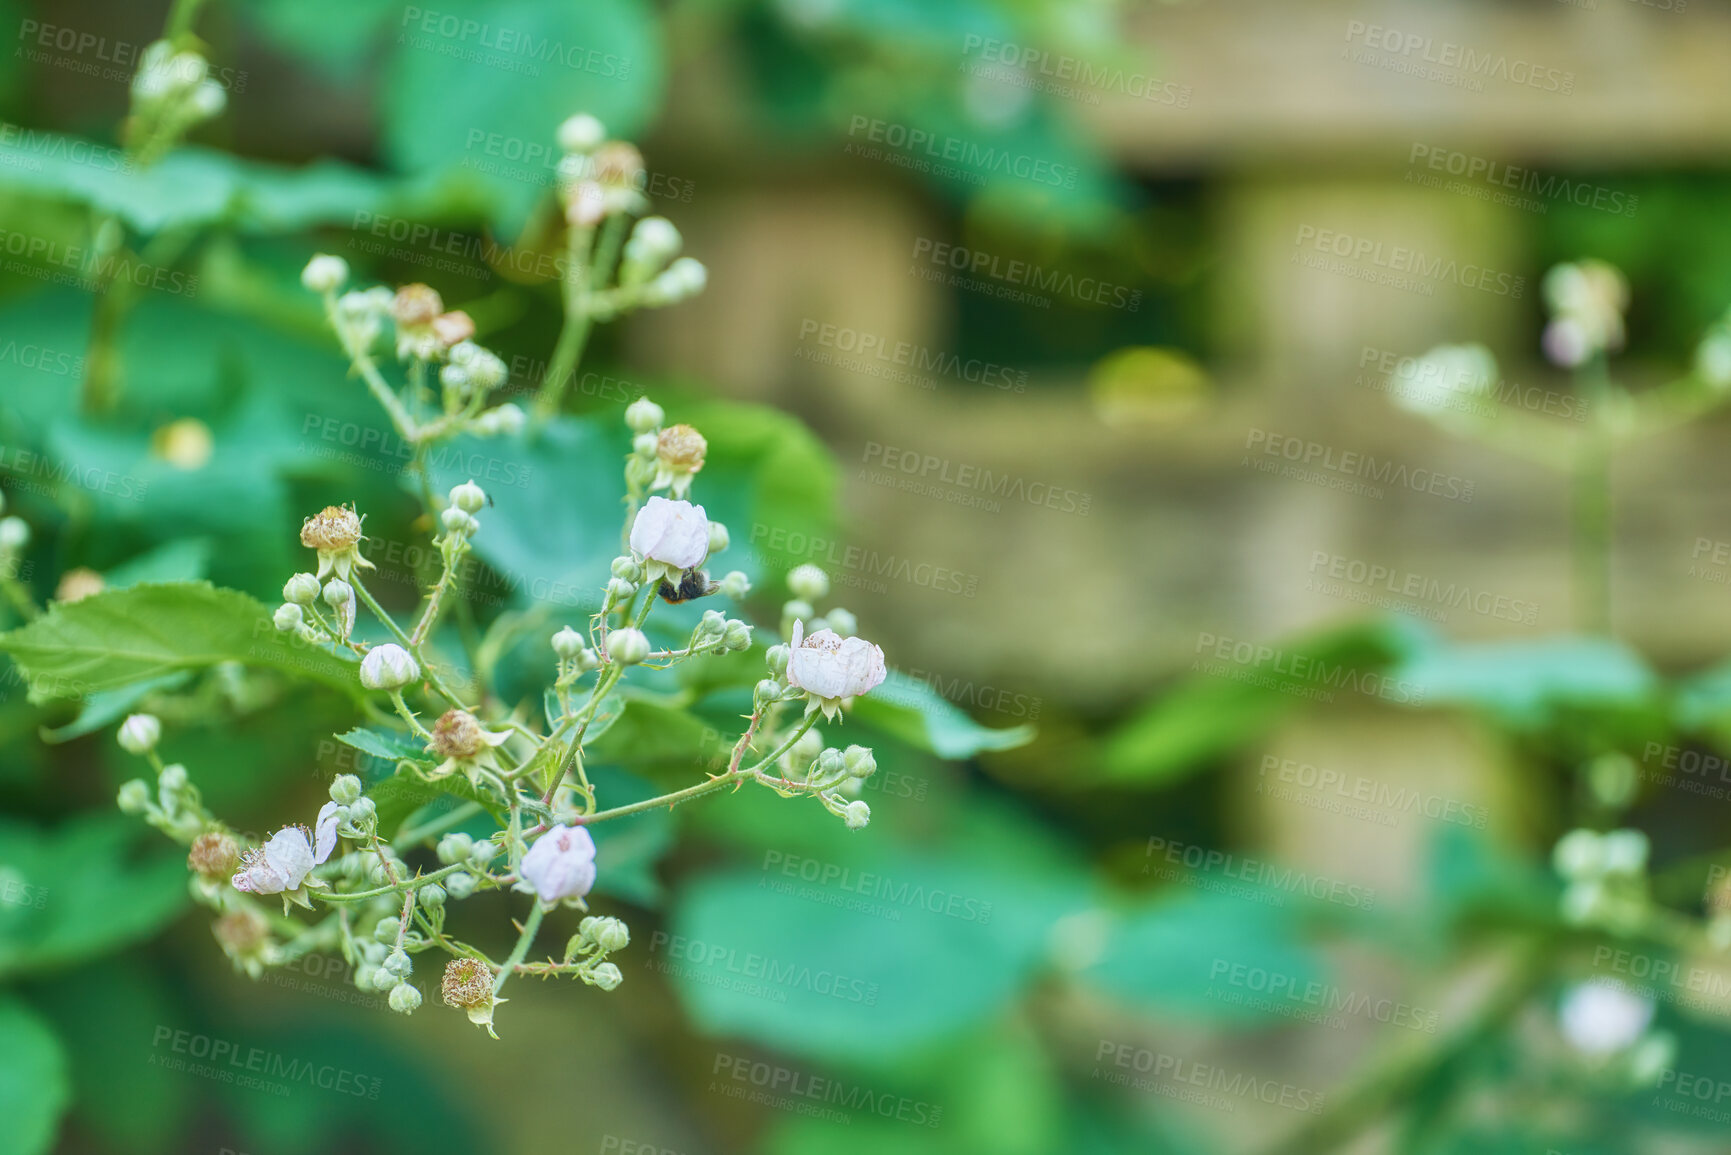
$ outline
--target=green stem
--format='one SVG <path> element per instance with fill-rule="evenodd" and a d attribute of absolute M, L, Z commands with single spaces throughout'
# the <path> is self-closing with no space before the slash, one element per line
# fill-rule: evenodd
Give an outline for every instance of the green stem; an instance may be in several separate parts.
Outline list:
<path fill-rule="evenodd" d="M 1609 426 L 1611 387 L 1603 354 L 1594 357 L 1580 372 L 1582 391 L 1591 408 L 1591 427 L 1586 431 L 1575 464 L 1573 483 L 1573 519 L 1572 542 L 1577 628 L 1588 633 L 1609 634 L 1611 625 L 1610 567 L 1612 550 L 1611 502 L 1610 493 L 1611 438 Z"/>
<path fill-rule="evenodd" d="M 318 892 L 315 896 L 329 903 L 343 903 L 367 900 L 385 895 L 401 893 L 406 889 L 413 891 L 465 868 L 465 863 L 457 863 L 407 881 L 363 891 L 345 892 Z"/>
<path fill-rule="evenodd" d="M 530 913 L 524 924 L 522 932 L 511 954 L 501 968 L 494 981 L 493 994 L 497 998 L 505 983 L 518 965 L 522 963 L 538 930 L 545 912 L 543 905 L 538 898 L 534 902 Z"/>

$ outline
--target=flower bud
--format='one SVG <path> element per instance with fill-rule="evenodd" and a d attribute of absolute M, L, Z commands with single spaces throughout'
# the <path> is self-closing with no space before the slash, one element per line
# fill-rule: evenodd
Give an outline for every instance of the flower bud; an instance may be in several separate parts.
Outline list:
<path fill-rule="evenodd" d="M 301 276 L 303 286 L 314 292 L 321 293 L 333 292 L 348 280 L 349 272 L 347 262 L 340 257 L 327 254 L 317 254 L 309 260 Z"/>
<path fill-rule="evenodd" d="M 603 962 L 596 965 L 591 972 L 591 980 L 594 985 L 605 991 L 610 991 L 619 986 L 623 979 L 622 973 L 616 965 L 610 962 Z"/>
<path fill-rule="evenodd" d="M 376 942 L 383 944 L 394 944 L 401 927 L 400 919 L 396 916 L 389 916 L 381 919 L 375 927 L 373 937 Z"/>
<path fill-rule="evenodd" d="M 347 820 L 350 825 L 358 829 L 366 829 L 376 821 L 376 806 L 372 799 L 363 796 L 346 806 Z"/>
<path fill-rule="evenodd" d="M 709 524 L 709 551 L 712 556 L 727 549 L 730 544 L 730 536 L 726 526 L 720 522 L 711 520 Z"/>
<path fill-rule="evenodd" d="M 414 327 L 430 325 L 432 321 L 444 311 L 442 299 L 436 290 L 424 284 L 414 283 L 400 287 L 395 295 L 390 310 L 392 316 L 399 326 Z"/>
<path fill-rule="evenodd" d="M 652 460 L 655 456 L 659 445 L 659 439 L 657 435 L 650 433 L 636 435 L 633 440 L 633 450 L 638 455 Z"/>
<path fill-rule="evenodd" d="M 630 942 L 628 927 L 621 920 L 611 917 L 600 917 L 591 923 L 586 918 L 583 930 L 585 934 L 603 953 L 611 953 L 625 948 Z"/>
<path fill-rule="evenodd" d="M 398 977 L 406 977 L 412 972 L 413 964 L 409 955 L 401 949 L 395 949 L 387 957 L 381 968 Z"/>
<path fill-rule="evenodd" d="M 783 684 L 773 679 L 763 679 L 758 682 L 754 688 L 754 697 L 760 702 L 771 702 L 779 699 L 783 690 Z"/>
<path fill-rule="evenodd" d="M 395 643 L 383 643 L 371 649 L 362 661 L 360 672 L 361 683 L 366 689 L 392 691 L 402 689 L 420 678 L 421 672 L 419 665 L 410 653 Z"/>
<path fill-rule="evenodd" d="M 843 812 L 844 822 L 848 829 L 855 830 L 862 829 L 869 823 L 871 815 L 870 807 L 865 801 L 857 799 L 848 803 Z"/>
<path fill-rule="evenodd" d="M 417 893 L 417 900 L 420 905 L 430 909 L 437 909 L 443 907 L 447 898 L 447 891 L 437 883 L 427 883 L 420 887 Z"/>
<path fill-rule="evenodd" d="M 850 776 L 862 779 L 869 777 L 877 769 L 873 750 L 859 745 L 851 745 L 844 751 L 844 763 Z"/>
<path fill-rule="evenodd" d="M 634 583 L 622 578 L 610 578 L 606 588 L 610 599 L 616 602 L 621 602 L 631 597 L 635 592 L 637 587 Z"/>
<path fill-rule="evenodd" d="M 283 597 L 285 602 L 302 606 L 309 606 L 317 599 L 321 591 L 318 579 L 312 574 L 303 572 L 293 575 L 283 586 Z"/>
<path fill-rule="evenodd" d="M 340 610 L 354 600 L 354 594 L 352 586 L 342 579 L 332 578 L 323 588 L 322 597 L 326 604 L 334 609 Z"/>
<path fill-rule="evenodd" d="M 749 649 L 751 645 L 751 628 L 747 623 L 737 620 L 727 622 L 723 637 L 725 648 L 736 651 L 743 651 Z"/>
<path fill-rule="evenodd" d="M 607 649 L 612 660 L 624 665 L 632 665 L 643 661 L 650 652 L 650 643 L 642 631 L 632 628 L 623 628 L 611 632 L 607 639 Z"/>
<path fill-rule="evenodd" d="M 161 724 L 154 715 L 140 713 L 131 715 L 126 718 L 119 730 L 118 741 L 123 749 L 134 755 L 142 755 L 154 749 L 161 737 Z"/>
<path fill-rule="evenodd" d="M 360 798 L 362 791 L 362 783 L 356 775 L 344 774 L 334 778 L 329 788 L 329 796 L 332 801 L 343 806 L 348 806 L 354 803 Z"/>
<path fill-rule="evenodd" d="M 826 595 L 830 589 L 828 576 L 820 567 L 809 563 L 798 566 L 790 572 L 787 578 L 787 586 L 795 596 L 803 601 L 815 603 Z"/>
<path fill-rule="evenodd" d="M 460 901 L 468 898 L 473 894 L 477 884 L 473 876 L 464 872 L 456 872 L 444 878 L 444 886 L 449 896 Z"/>
<path fill-rule="evenodd" d="M 641 396 L 627 407 L 625 414 L 625 420 L 628 426 L 634 433 L 643 434 L 652 432 L 662 424 L 665 415 L 663 409 L 645 396 Z"/>
<path fill-rule="evenodd" d="M 741 571 L 734 570 L 727 573 L 720 582 L 721 592 L 729 598 L 736 601 L 741 600 L 750 592 L 751 585 L 747 575 Z"/>
<path fill-rule="evenodd" d="M 678 229 L 666 217 L 644 217 L 636 223 L 625 247 L 625 259 L 643 267 L 651 273 L 657 271 L 676 256 L 682 244 L 682 239 Z"/>
<path fill-rule="evenodd" d="M 579 659 L 585 647 L 585 641 L 582 635 L 570 627 L 564 627 L 551 638 L 551 644 L 557 657 L 564 661 L 574 661 Z"/>
<path fill-rule="evenodd" d="M 522 431 L 527 417 L 519 407 L 511 403 L 506 403 L 481 413 L 476 419 L 473 427 L 477 433 L 484 436 L 503 435 L 510 436 Z"/>
<path fill-rule="evenodd" d="M 21 518 L 10 516 L 0 520 L 0 553 L 11 553 L 23 549 L 30 539 L 30 531 L 28 525 Z"/>
<path fill-rule="evenodd" d="M 141 779 L 132 779 L 121 785 L 117 795 L 117 804 L 122 813 L 133 814 L 143 813 L 148 807 L 150 800 L 150 791 L 148 785 Z"/>
<path fill-rule="evenodd" d="M 187 861 L 190 869 L 208 879 L 217 880 L 233 875 L 240 858 L 240 850 L 234 839 L 227 834 L 217 831 L 208 831 L 195 838 L 190 847 Z"/>
<path fill-rule="evenodd" d="M 1639 830 L 1621 829 L 1605 834 L 1601 840 L 1604 857 L 1604 870 L 1609 874 L 1638 875 L 1645 869 L 1649 852 L 1649 843 L 1645 834 Z"/>
<path fill-rule="evenodd" d="M 626 554 L 615 558 L 611 564 L 611 573 L 613 577 L 620 578 L 631 583 L 641 582 L 643 575 L 643 567 L 637 560 Z"/>
<path fill-rule="evenodd" d="M 778 676 L 785 675 L 791 653 L 790 647 L 785 644 L 778 644 L 768 648 L 766 652 L 766 661 L 769 670 Z"/>
<path fill-rule="evenodd" d="M 483 839 L 474 842 L 470 850 L 468 857 L 471 863 L 478 869 L 483 869 L 503 850 L 499 844 L 491 839 Z"/>
<path fill-rule="evenodd" d="M 599 147 L 606 139 L 606 127 L 595 117 L 584 112 L 570 117 L 561 123 L 557 131 L 557 138 L 560 148 L 567 153 L 588 153 Z"/>
<path fill-rule="evenodd" d="M 818 776 L 826 779 L 836 777 L 847 771 L 843 752 L 839 749 L 832 747 L 823 750 L 816 760 L 816 769 Z"/>
<path fill-rule="evenodd" d="M 485 491 L 471 480 L 451 488 L 449 498 L 452 505 L 468 514 L 476 514 L 485 506 L 486 496 Z"/>
<path fill-rule="evenodd" d="M 451 832 L 442 837 L 436 847 L 436 856 L 441 863 L 449 865 L 464 861 L 468 858 L 475 842 L 470 835 L 462 832 Z"/>
<path fill-rule="evenodd" d="M 302 607 L 292 603 L 284 603 L 277 608 L 273 615 L 273 624 L 278 631 L 285 632 L 297 630 L 304 622 Z"/>
<path fill-rule="evenodd" d="M 716 610 L 707 610 L 701 617 L 695 632 L 699 639 L 723 635 L 727 624 L 727 620 L 724 614 Z"/>
<path fill-rule="evenodd" d="M 388 997 L 388 1006 L 395 1012 L 406 1014 L 411 1013 L 420 1006 L 422 999 L 420 992 L 411 984 L 404 982 L 392 987 Z"/>
<path fill-rule="evenodd" d="M 858 624 L 855 616 L 845 609 L 835 608 L 827 612 L 825 616 L 827 627 L 837 634 L 845 638 L 856 636 Z"/>

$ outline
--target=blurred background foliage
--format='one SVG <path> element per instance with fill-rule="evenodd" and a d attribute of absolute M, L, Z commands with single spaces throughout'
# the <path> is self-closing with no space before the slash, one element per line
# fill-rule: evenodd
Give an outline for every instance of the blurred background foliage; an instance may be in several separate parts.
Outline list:
<path fill-rule="evenodd" d="M 1245 1150 L 1300 1128 L 1295 1151 L 1347 1142 L 1250 1096 L 1223 1111 L 1111 1084 L 1101 1047 L 1122 1042 L 1313 1090 L 1348 1120 L 1377 1122 L 1365 1151 L 1718 1151 L 1725 1129 L 1676 1096 L 1595 1084 L 1560 1053 L 1546 1008 L 1596 943 L 1559 923 L 1546 849 L 1582 807 L 1581 764 L 1657 744 L 1731 749 L 1731 676 L 1695 651 L 1643 657 L 1631 644 L 1567 636 L 1556 585 L 1539 585 L 1547 637 L 1457 639 L 1416 621 L 1340 611 L 1239 627 L 1294 655 L 1424 688 L 1423 707 L 1355 698 L 1320 706 L 1277 669 L 1249 683 L 1187 671 L 1197 633 L 1235 620 L 1209 592 L 1253 602 L 1258 587 L 1205 543 L 1238 531 L 1189 449 L 1183 416 L 1270 385 L 1248 370 L 1230 261 L 1230 172 L 1141 165 L 1082 126 L 1083 112 L 1042 92 L 984 81 L 960 67 L 970 35 L 1165 75 L 1185 46 L 1130 38 L 1139 9 L 1059 0 L 440 0 L 210 0 L 197 25 L 229 87 L 230 112 L 144 172 L 117 163 L 126 53 L 157 38 L 163 5 L 6 3 L 18 49 L 0 55 L 0 493 L 34 531 L 19 577 L 41 603 L 79 566 L 110 585 L 203 578 L 267 602 L 301 560 L 293 534 L 305 513 L 352 500 L 388 548 L 391 606 L 408 606 L 425 536 L 390 444 L 345 441 L 382 425 L 297 280 L 312 251 L 342 253 L 369 281 L 434 283 L 530 390 L 558 325 L 553 129 L 576 109 L 645 144 L 657 208 L 721 248 L 730 206 L 757 196 L 787 213 L 841 185 L 897 197 L 921 232 L 1135 289 L 1139 310 L 943 294 L 944 348 L 1031 370 L 1028 428 L 1060 409 L 1085 416 L 1068 449 L 1025 460 L 1061 474 L 1110 438 L 1088 537 L 955 532 L 987 584 L 977 606 L 905 591 L 843 599 L 900 665 L 1025 691 L 1034 711 L 948 703 L 922 678 L 899 676 L 848 722 L 878 748 L 872 828 L 847 838 L 821 816 L 746 792 L 701 809 L 629 818 L 602 836 L 599 910 L 628 918 L 635 966 L 614 996 L 524 985 L 500 1044 L 433 1001 L 407 1021 L 354 989 L 338 962 L 256 984 L 233 972 L 187 907 L 180 859 L 113 811 L 114 788 L 133 772 L 111 740 L 112 722 L 146 701 L 212 808 L 254 832 L 308 812 L 335 772 L 389 769 L 330 739 L 358 721 L 351 700 L 282 672 L 215 663 L 67 703 L 6 676 L 0 704 L 0 884 L 0 1059 L 0 1150 L 98 1153 L 647 1150 L 817 1155 Z M 530 639 L 498 656 L 503 685 L 537 693 L 542 636 L 585 611 L 544 591 L 598 586 L 615 548 L 622 403 L 643 389 L 711 439 L 701 494 L 757 586 L 756 620 L 771 620 L 780 576 L 806 556 L 747 538 L 749 526 L 885 543 L 913 530 L 857 492 L 849 455 L 876 428 L 797 374 L 755 388 L 729 351 L 746 336 L 693 311 L 597 338 L 590 359 L 617 387 L 578 390 L 569 420 L 541 442 L 467 444 L 441 487 L 481 460 L 511 475 L 492 478 L 473 629 L 521 614 Z M 1552 170 L 1639 195 L 1633 218 L 1560 203 L 1521 221 L 1510 257 L 1528 276 L 1585 252 L 1620 264 L 1632 283 L 1630 363 L 1678 367 L 1731 299 L 1731 184 L 1709 164 L 1597 168 L 1588 160 Z M 1317 737 L 1377 771 L 1430 757 L 1491 769 L 1450 783 L 1496 816 L 1489 826 L 1408 825 L 1402 849 L 1300 829 L 1252 801 L 1258 755 Z M 615 724 L 613 764 L 596 773 L 618 800 L 684 779 L 744 698 L 726 671 L 687 692 L 696 716 L 639 701 Z M 1439 1033 L 1412 1037 L 1361 1019 L 1338 1031 L 1221 997 L 1220 960 L 1437 1009 Z M 161 1067 L 164 1029 L 341 1067 L 378 1081 L 376 1101 L 300 1084 L 282 1097 Z M 1074 170 L 1061 187 L 980 171 L 926 177 L 848 156 L 862 116 Z M 1723 825 L 1682 791 L 1651 790 L 1632 817 L 1656 836 L 1655 886 L 1681 909 L 1697 910 Z M 1149 837 L 1364 880 L 1381 900 L 1353 908 L 1187 866 L 1161 874 Z M 584 66 L 502 68 L 435 30 L 449 16 L 582 48 Z M 78 253 L 111 217 L 138 258 L 197 291 L 85 290 Z M 735 1070 L 761 1061 L 795 1087 L 821 1077 L 864 1095 L 844 1117 L 741 1098 Z M 1724 1013 L 1665 1004 L 1681 1071 L 1726 1071 Z M 709 293 L 753 306 L 753 286 L 728 274 L 792 258 L 757 235 L 715 266 Z M 990 420 L 979 386 L 943 382 L 956 422 Z M 1532 350 L 1543 314 L 1530 293 L 1499 330 Z M 1220 439 L 1203 423 L 1196 453 L 1235 463 L 1245 420 Z M 81 383 L 110 372 L 115 404 L 92 413 Z M 39 40 L 44 25 L 95 36 L 67 52 Z M 685 332 L 710 343 L 698 357 L 666 356 Z M 1204 528 L 1153 520 L 1189 502 Z M 1124 412 L 1156 433 L 1099 432 Z"/>

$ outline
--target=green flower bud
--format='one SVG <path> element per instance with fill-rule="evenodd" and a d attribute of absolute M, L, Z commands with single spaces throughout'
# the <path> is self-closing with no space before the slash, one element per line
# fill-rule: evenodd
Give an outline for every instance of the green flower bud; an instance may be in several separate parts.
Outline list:
<path fill-rule="evenodd" d="M 1600 874 L 1604 869 L 1605 856 L 1600 837 L 1596 832 L 1584 828 L 1571 831 L 1558 841 L 1553 852 L 1553 863 L 1559 875 L 1566 879 L 1577 879 Z"/>
<path fill-rule="evenodd" d="M 380 920 L 373 933 L 374 938 L 378 943 L 394 944 L 401 927 L 400 919 L 396 916 L 390 916 Z"/>
<path fill-rule="evenodd" d="M 787 579 L 788 589 L 798 598 L 807 602 L 815 602 L 821 599 L 829 592 L 830 584 L 827 574 L 818 566 L 808 563 L 797 567 L 790 572 Z M 806 614 L 797 616 L 810 616 Z"/>
<path fill-rule="evenodd" d="M 387 1003 L 394 1012 L 409 1014 L 419 1007 L 422 1001 L 421 993 L 410 983 L 399 983 L 390 990 Z"/>
<path fill-rule="evenodd" d="M 329 789 L 329 796 L 332 801 L 344 806 L 350 806 L 360 798 L 362 790 L 361 780 L 355 775 L 343 774 L 333 779 Z"/>
<path fill-rule="evenodd" d="M 568 626 L 558 631 L 551 639 L 552 648 L 559 659 L 565 661 L 573 661 L 579 659 L 585 647 L 583 635 Z"/>
<path fill-rule="evenodd" d="M 839 608 L 831 608 L 825 616 L 828 627 L 843 638 L 856 636 L 858 627 L 857 618 L 849 611 Z"/>
<path fill-rule="evenodd" d="M 743 651 L 749 649 L 751 645 L 751 627 L 743 621 L 734 620 L 728 622 L 724 634 L 724 643 L 727 649 L 737 651 Z"/>
<path fill-rule="evenodd" d="M 477 884 L 473 876 L 464 872 L 457 872 L 446 877 L 444 881 L 444 887 L 450 897 L 460 901 L 468 898 L 473 894 Z"/>
<path fill-rule="evenodd" d="M 769 670 L 779 677 L 785 675 L 791 653 L 790 647 L 784 644 L 778 644 L 768 648 L 766 652 L 766 660 Z"/>
<path fill-rule="evenodd" d="M 160 739 L 161 731 L 161 723 L 155 716 L 141 713 L 131 715 L 125 719 L 117 734 L 119 743 L 127 752 L 137 755 L 142 755 L 154 749 Z"/>
<path fill-rule="evenodd" d="M 1645 869 L 1649 853 L 1649 844 L 1646 835 L 1639 830 L 1623 829 L 1606 833 L 1600 842 L 1604 853 L 1604 868 L 1607 873 L 1632 876 L 1640 874 Z"/>
<path fill-rule="evenodd" d="M 743 599 L 750 591 L 751 585 L 745 573 L 736 570 L 728 573 L 722 578 L 720 584 L 723 595 L 735 601 Z"/>
<path fill-rule="evenodd" d="M 730 544 L 730 534 L 725 525 L 718 521 L 710 521 L 709 526 L 709 551 L 711 555 L 717 554 L 727 549 Z"/>
<path fill-rule="evenodd" d="M 627 555 L 622 555 L 615 558 L 611 564 L 611 575 L 633 584 L 640 582 L 643 576 L 643 566 L 633 558 Z"/>
<path fill-rule="evenodd" d="M 707 610 L 703 615 L 696 629 L 696 633 L 699 638 L 715 637 L 724 634 L 727 623 L 725 615 L 716 610 Z"/>
<path fill-rule="evenodd" d="M 340 609 L 351 602 L 354 597 L 353 589 L 347 582 L 333 577 L 324 587 L 322 593 L 323 599 L 327 605 L 334 609 Z"/>
<path fill-rule="evenodd" d="M 844 821 L 849 830 L 854 830 L 862 829 L 869 823 L 871 814 L 869 805 L 864 800 L 855 800 L 848 803 L 843 812 Z"/>
<path fill-rule="evenodd" d="M 420 887 L 417 893 L 417 900 L 419 904 L 430 909 L 438 909 L 444 905 L 448 894 L 443 887 L 436 883 L 429 883 Z"/>
<path fill-rule="evenodd" d="M 485 839 L 474 842 L 468 857 L 471 863 L 478 869 L 483 869 L 502 851 L 500 845 L 491 839 Z"/>
<path fill-rule="evenodd" d="M 625 628 L 612 631 L 608 636 L 607 643 L 608 652 L 613 660 L 624 665 L 633 665 L 641 662 L 650 654 L 650 643 L 642 631 L 632 628 Z"/>
<path fill-rule="evenodd" d="M 635 592 L 637 587 L 634 583 L 623 578 L 610 578 L 606 588 L 608 595 L 614 602 L 622 602 L 630 598 Z"/>
<path fill-rule="evenodd" d="M 479 527 L 478 519 L 454 505 L 443 510 L 440 516 L 441 525 L 449 533 L 468 538 L 478 531 Z"/>
<path fill-rule="evenodd" d="M 448 494 L 451 505 L 468 514 L 477 514 L 486 505 L 486 494 L 472 479 L 452 488 Z"/>
<path fill-rule="evenodd" d="M 442 837 L 436 848 L 436 856 L 441 863 L 448 865 L 463 861 L 468 858 L 475 842 L 470 835 L 460 832 L 451 832 Z"/>
<path fill-rule="evenodd" d="M 816 767 L 819 776 L 826 779 L 836 777 L 846 772 L 845 758 L 842 751 L 836 748 L 831 747 L 823 750 L 816 760 Z"/>
<path fill-rule="evenodd" d="M 358 965 L 355 969 L 353 976 L 353 982 L 357 989 L 367 993 L 375 989 L 374 980 L 378 972 L 376 966 L 364 965 Z"/>
<path fill-rule="evenodd" d="M 645 396 L 639 398 L 626 408 L 625 415 L 626 424 L 633 432 L 639 434 L 648 434 L 660 426 L 665 418 L 664 410 Z"/>
<path fill-rule="evenodd" d="M 386 971 L 398 977 L 406 977 L 412 972 L 413 966 L 411 958 L 405 951 L 399 949 L 392 951 L 387 957 L 381 969 Z"/>
<path fill-rule="evenodd" d="M 610 991 L 616 988 L 623 980 L 623 974 L 617 966 L 609 962 L 602 962 L 595 966 L 591 973 L 591 980 L 593 984 L 605 991 Z"/>
<path fill-rule="evenodd" d="M 315 575 L 303 572 L 293 575 L 285 584 L 282 591 L 285 602 L 302 606 L 311 606 L 320 594 L 320 583 Z"/>
<path fill-rule="evenodd" d="M 844 762 L 850 775 L 861 779 L 868 778 L 877 769 L 873 751 L 869 748 L 858 745 L 851 745 L 844 751 Z"/>
<path fill-rule="evenodd" d="M 123 813 L 132 814 L 143 813 L 148 807 L 150 800 L 150 791 L 148 786 L 142 779 L 132 779 L 123 784 L 118 791 L 117 798 L 118 807 Z"/>
<path fill-rule="evenodd" d="M 363 796 L 346 806 L 348 823 L 358 829 L 365 829 L 376 823 L 376 805 L 370 798 Z"/>
<path fill-rule="evenodd" d="M 278 631 L 285 632 L 296 630 L 304 623 L 303 612 L 301 606 L 286 602 L 277 608 L 273 615 L 273 625 Z"/>
<path fill-rule="evenodd" d="M 588 931 L 588 936 L 599 948 L 603 953 L 610 953 L 624 949 L 630 942 L 629 931 L 625 923 L 616 918 L 606 917 L 599 919 Z"/>
<path fill-rule="evenodd" d="M 754 698 L 761 702 L 770 702 L 778 700 L 783 690 L 782 684 L 774 679 L 759 680 L 754 689 Z"/>
<path fill-rule="evenodd" d="M 188 773 L 184 765 L 176 763 L 165 766 L 159 775 L 158 782 L 160 792 L 168 794 L 178 794 L 186 789 L 189 781 Z"/>

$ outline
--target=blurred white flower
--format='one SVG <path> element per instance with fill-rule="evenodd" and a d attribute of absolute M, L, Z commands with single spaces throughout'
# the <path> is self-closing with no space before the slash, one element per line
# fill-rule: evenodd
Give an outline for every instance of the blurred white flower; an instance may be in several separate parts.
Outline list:
<path fill-rule="evenodd" d="M 1390 388 L 1395 403 L 1412 412 L 1429 415 L 1466 407 L 1473 399 L 1485 396 L 1493 389 L 1498 376 L 1498 366 L 1489 348 L 1479 344 L 1437 345 L 1418 359 L 1409 380 L 1401 382 L 1399 388 Z"/>
<path fill-rule="evenodd" d="M 709 551 L 709 523 L 703 507 L 684 501 L 651 496 L 635 517 L 630 534 L 630 548 L 645 561 L 645 575 L 653 578 L 694 568 L 702 563 Z"/>
<path fill-rule="evenodd" d="M 582 897 L 588 893 L 596 879 L 595 844 L 585 828 L 561 825 L 554 827 L 542 836 L 522 858 L 521 877 L 532 885 L 542 901 L 550 904 L 564 899 Z"/>
<path fill-rule="evenodd" d="M 1563 996 L 1559 1017 L 1563 1035 L 1574 1048 L 1590 1057 L 1601 1058 L 1625 1049 L 1637 1041 L 1646 1030 L 1654 1015 L 1654 1004 L 1613 980 L 1596 979 L 1574 986 Z"/>
<path fill-rule="evenodd" d="M 1588 260 L 1554 266 L 1543 281 L 1543 294 L 1554 315 L 1542 338 L 1545 354 L 1562 367 L 1574 368 L 1600 352 L 1612 352 L 1622 348 L 1624 341 L 1623 313 L 1630 297 L 1627 283 L 1618 269 L 1602 261 Z"/>
<path fill-rule="evenodd" d="M 806 637 L 803 621 L 796 621 L 793 627 L 787 673 L 787 682 L 818 699 L 827 717 L 833 717 L 844 698 L 850 698 L 867 692 L 881 683 L 887 674 L 881 647 L 857 637 L 843 638 L 830 629 L 822 629 Z"/>

